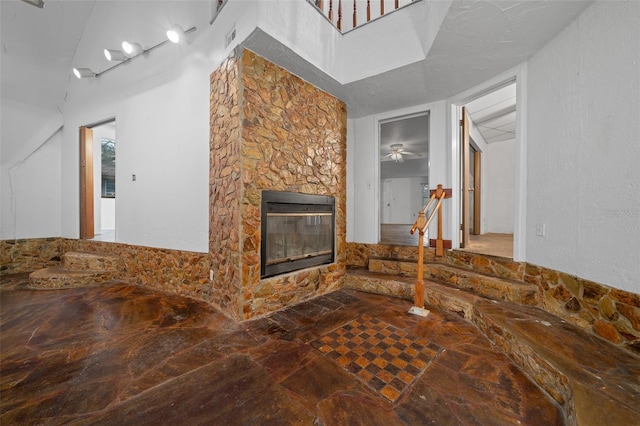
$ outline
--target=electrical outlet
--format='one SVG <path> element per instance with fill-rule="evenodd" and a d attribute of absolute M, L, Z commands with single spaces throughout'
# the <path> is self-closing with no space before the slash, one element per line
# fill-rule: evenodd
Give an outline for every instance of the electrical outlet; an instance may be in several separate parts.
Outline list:
<path fill-rule="evenodd" d="M 546 234 L 546 225 L 543 223 L 538 223 L 540 224 L 536 224 L 536 235 L 539 236 L 543 236 L 543 238 Z"/>
<path fill-rule="evenodd" d="M 211 268 L 210 273 L 210 281 L 213 281 L 214 276 L 214 272 Z"/>

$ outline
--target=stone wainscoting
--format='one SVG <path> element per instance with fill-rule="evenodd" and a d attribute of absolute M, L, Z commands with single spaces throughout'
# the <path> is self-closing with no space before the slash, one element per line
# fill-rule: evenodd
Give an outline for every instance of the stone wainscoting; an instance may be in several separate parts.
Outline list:
<path fill-rule="evenodd" d="M 35 270 L 58 265 L 60 262 L 60 250 L 61 238 L 56 237 L 52 238 L 39 238 L 27 239 L 5 240 L 0 241 L 0 275 L 31 272 Z"/>
<path fill-rule="evenodd" d="M 248 50 L 238 50 L 211 74 L 210 239 L 211 266 L 214 272 L 213 302 L 229 315 L 237 319 L 246 319 L 262 315 L 342 287 L 346 266 L 346 108 L 343 102 Z M 336 214 L 336 260 L 333 264 L 265 279 L 260 279 L 260 244 L 261 194 L 265 190 L 335 196 Z"/>
<path fill-rule="evenodd" d="M 434 250 L 429 248 L 425 252 L 425 261 L 435 261 L 503 278 L 535 284 L 539 289 L 541 297 L 541 308 L 553 314 L 622 346 L 633 346 L 636 351 L 640 346 L 640 295 L 611 287 L 562 272 L 524 262 L 515 262 L 508 259 L 453 250 L 447 252 L 442 259 L 436 260 Z M 347 266 L 368 267 L 369 257 L 380 257 L 417 260 L 417 247 L 374 244 L 347 243 Z"/>
<path fill-rule="evenodd" d="M 209 255 L 204 253 L 147 247 L 119 243 L 69 239 L 62 239 L 60 245 L 61 254 L 72 251 L 82 251 L 118 255 L 120 259 L 120 270 L 117 277 L 124 281 L 168 292 L 211 302 L 211 283 L 209 279 Z"/>
<path fill-rule="evenodd" d="M 119 243 L 59 238 L 35 238 L 33 239 L 9 240 L 0 241 L 0 275 L 31 272 L 60 264 L 61 255 L 68 252 L 79 251 L 118 255 L 121 259 L 117 279 L 172 293 L 195 298 L 209 302 L 211 301 L 211 283 L 209 279 L 209 257 L 207 253 L 203 253 L 138 246 Z"/>

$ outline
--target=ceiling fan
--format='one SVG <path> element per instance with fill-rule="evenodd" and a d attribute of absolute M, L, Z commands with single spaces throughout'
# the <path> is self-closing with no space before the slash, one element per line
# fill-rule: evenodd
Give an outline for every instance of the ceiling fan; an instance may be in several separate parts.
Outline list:
<path fill-rule="evenodd" d="M 44 8 L 44 0 L 21 0 L 24 2 L 39 8 Z"/>
<path fill-rule="evenodd" d="M 396 162 L 400 163 L 404 162 L 404 156 L 420 156 L 420 154 L 410 152 L 403 149 L 403 144 L 396 143 L 391 145 L 390 144 L 391 152 L 386 155 L 385 158 L 390 158 Z"/>

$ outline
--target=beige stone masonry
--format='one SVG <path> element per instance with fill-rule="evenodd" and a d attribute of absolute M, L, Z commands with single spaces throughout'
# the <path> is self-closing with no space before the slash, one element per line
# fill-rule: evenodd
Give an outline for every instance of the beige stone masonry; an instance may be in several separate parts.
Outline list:
<path fill-rule="evenodd" d="M 547 311 L 601 337 L 635 352 L 640 352 L 640 295 L 611 287 L 562 272 L 523 262 L 516 262 L 510 259 L 451 250 L 439 261 L 447 265 L 497 277 L 501 279 L 512 280 L 534 285 L 538 288 L 537 305 Z M 392 259 L 417 261 L 417 247 L 353 243 L 347 243 L 348 266 L 368 267 L 373 258 L 387 258 L 386 272 L 411 275 L 411 267 L 399 265 Z M 425 254 L 426 264 L 435 259 L 433 249 L 428 249 Z M 446 271 L 440 278 L 435 274 L 430 277 L 447 281 Z M 531 301 L 527 293 L 523 294 L 526 300 Z M 470 288 L 475 284 L 467 280 Z"/>
<path fill-rule="evenodd" d="M 0 275 L 31 272 L 38 269 L 55 266 L 60 264 L 60 250 L 61 238 L 36 238 L 30 239 L 4 240 L 0 241 Z"/>
<path fill-rule="evenodd" d="M 222 64 L 211 76 L 210 258 L 214 275 L 213 302 L 229 315 L 237 319 L 246 319 L 262 315 L 341 287 L 346 268 L 346 173 L 346 109 L 344 103 L 248 50 L 241 50 Z M 260 279 L 261 207 L 262 190 L 270 190 L 334 196 L 336 203 L 336 261 L 332 264 L 265 279 Z"/>

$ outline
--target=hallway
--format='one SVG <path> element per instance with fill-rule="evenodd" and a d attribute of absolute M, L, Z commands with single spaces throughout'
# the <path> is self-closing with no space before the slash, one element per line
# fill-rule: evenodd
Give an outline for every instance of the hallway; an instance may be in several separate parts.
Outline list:
<path fill-rule="evenodd" d="M 563 424 L 559 407 L 502 354 L 496 351 L 474 326 L 456 316 L 434 310 L 426 319 L 408 315 L 409 301 L 343 289 L 285 309 L 264 318 L 242 323 L 232 321 L 203 302 L 122 283 L 67 290 L 36 291 L 26 288 L 27 274 L 3 276 L 1 294 L 1 390 L 0 421 L 4 424 L 252 424 L 393 425 L 432 424 L 531 424 Z"/>

